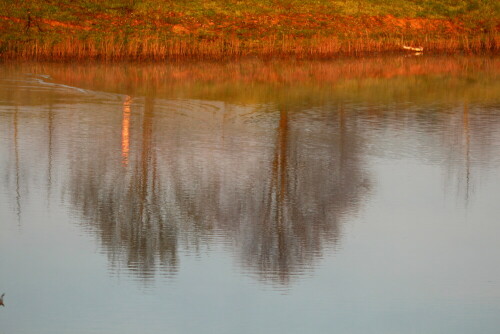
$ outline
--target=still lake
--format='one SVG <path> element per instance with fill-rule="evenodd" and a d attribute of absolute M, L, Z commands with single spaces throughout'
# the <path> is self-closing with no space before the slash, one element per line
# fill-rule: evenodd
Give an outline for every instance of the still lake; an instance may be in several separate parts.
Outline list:
<path fill-rule="evenodd" d="M 0 334 L 187 333 L 416 333 L 499 333 L 500 320 L 500 57 L 432 57 L 423 55 L 325 61 L 246 61 L 223 63 L 112 64 L 38 63 L 0 63 L 0 293 L 6 293 L 0 312 Z"/>

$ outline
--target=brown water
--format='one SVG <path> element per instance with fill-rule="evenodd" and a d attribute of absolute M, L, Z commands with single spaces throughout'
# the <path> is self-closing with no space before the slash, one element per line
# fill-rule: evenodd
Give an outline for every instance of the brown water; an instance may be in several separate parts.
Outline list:
<path fill-rule="evenodd" d="M 5 292 L 5 308 L 0 309 L 0 333 L 497 333 L 500 326 L 500 118 L 500 58 L 467 58 L 397 57 L 324 62 L 246 61 L 238 63 L 140 64 L 0 64 L 0 293 Z"/>

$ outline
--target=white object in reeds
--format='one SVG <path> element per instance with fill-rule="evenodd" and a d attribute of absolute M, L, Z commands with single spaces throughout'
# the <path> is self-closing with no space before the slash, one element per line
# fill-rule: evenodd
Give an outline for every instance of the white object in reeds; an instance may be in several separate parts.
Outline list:
<path fill-rule="evenodd" d="M 423 52 L 423 47 L 415 47 L 407 46 L 403 46 L 403 49 L 413 51 L 419 52 Z"/>

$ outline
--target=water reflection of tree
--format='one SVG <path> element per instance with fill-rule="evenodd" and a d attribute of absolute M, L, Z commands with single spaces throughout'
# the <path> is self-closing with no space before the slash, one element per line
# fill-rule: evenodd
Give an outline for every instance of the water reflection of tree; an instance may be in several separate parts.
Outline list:
<path fill-rule="evenodd" d="M 265 130 L 259 135 L 252 124 L 244 124 L 231 130 L 231 125 L 221 125 L 222 130 L 214 132 L 210 124 L 196 133 L 182 130 L 197 121 L 173 117 L 167 118 L 154 112 L 154 99 L 146 98 L 143 112 L 130 112 L 130 101 L 125 101 L 121 130 L 121 154 L 111 157 L 112 149 L 96 146 L 83 154 L 96 155 L 81 157 L 73 162 L 70 188 L 72 201 L 88 222 L 89 228 L 97 232 L 114 266 L 125 265 L 143 278 L 152 277 L 159 266 L 168 272 L 177 271 L 179 244 L 199 246 L 200 240 L 209 240 L 212 233 L 218 233 L 231 240 L 235 240 L 244 266 L 257 272 L 261 277 L 285 283 L 293 276 L 313 266 L 325 247 L 334 245 L 339 237 L 339 223 L 346 212 L 356 211 L 366 185 L 360 162 L 360 141 L 355 124 L 347 121 L 343 113 L 329 112 L 306 113 L 301 111 L 264 113 L 257 117 L 266 119 Z M 221 136 L 226 131 L 242 138 L 239 144 L 225 143 Z M 215 116 L 213 120 L 201 120 L 200 124 L 224 122 L 224 117 Z M 249 151 L 245 143 L 253 140 L 258 149 Z M 201 136 L 199 141 L 190 141 L 190 136 Z M 247 161 L 258 161 L 257 165 L 251 166 Z M 128 156 L 124 165 L 124 152 Z M 124 145 L 124 138 L 131 143 Z"/>
<path fill-rule="evenodd" d="M 316 259 L 321 257 L 324 247 L 334 245 L 339 237 L 339 226 L 345 213 L 357 211 L 362 197 L 368 188 L 368 184 L 364 175 L 360 159 L 361 140 L 356 130 L 355 124 L 348 124 L 343 109 L 339 108 L 338 112 L 327 113 L 316 119 L 300 113 L 290 113 L 283 109 L 279 112 L 279 124 L 277 128 L 276 145 L 269 176 L 266 182 L 262 207 L 254 222 L 248 222 L 244 228 L 245 232 L 243 252 L 244 264 L 255 268 L 261 277 L 282 283 L 288 282 L 291 276 L 299 274 L 312 267 Z"/>
<path fill-rule="evenodd" d="M 79 208 L 93 230 L 96 230 L 108 252 L 111 262 L 115 267 L 124 264 L 144 279 L 151 278 L 159 264 L 163 270 L 171 273 L 177 271 L 177 233 L 175 225 L 163 214 L 162 201 L 162 184 L 158 182 L 157 175 L 158 171 L 153 146 L 153 128 L 154 108 L 152 99 L 146 99 L 140 132 L 139 146 L 134 161 L 129 170 L 117 167 L 113 160 L 102 156 L 84 158 L 89 165 L 75 166 L 70 188 L 73 203 Z M 124 105 L 124 109 L 130 108 L 127 100 Z"/>

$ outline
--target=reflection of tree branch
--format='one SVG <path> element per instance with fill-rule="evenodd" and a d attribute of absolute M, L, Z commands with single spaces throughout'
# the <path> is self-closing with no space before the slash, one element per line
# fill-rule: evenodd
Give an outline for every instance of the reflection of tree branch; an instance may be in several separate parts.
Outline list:
<path fill-rule="evenodd" d="M 339 141 L 339 150 L 340 154 L 339 165 L 339 173 L 343 173 L 344 169 L 345 157 L 346 152 L 345 151 L 346 125 L 344 105 L 343 107 L 342 103 L 339 107 L 338 119 L 339 125 L 339 132 L 340 136 Z"/>
<path fill-rule="evenodd" d="M 143 117 L 142 132 L 141 164 L 141 177 L 137 179 L 141 182 L 140 192 L 141 196 L 140 205 L 140 217 L 144 217 L 144 205 L 146 205 L 150 178 L 149 177 L 151 161 L 151 148 L 152 126 L 153 108 L 151 99 L 147 97 L 145 105 L 145 109 Z"/>
<path fill-rule="evenodd" d="M 15 159 L 16 181 L 16 195 L 17 213 L 18 223 L 20 226 L 21 218 L 21 204 L 20 181 L 20 165 L 18 138 L 18 106 L 16 105 L 14 116 L 14 141 Z"/>
<path fill-rule="evenodd" d="M 53 160 L 52 162 L 53 156 L 53 141 L 54 123 L 53 118 L 54 120 L 54 115 L 52 103 L 49 105 L 48 114 L 48 163 L 47 170 L 48 168 L 47 175 L 47 198 L 50 202 L 52 183 L 52 172 Z"/>
<path fill-rule="evenodd" d="M 470 140 L 469 121 L 469 117 L 468 108 L 466 103 L 464 103 L 463 112 L 463 130 L 465 134 L 465 153 L 466 175 L 466 192 L 465 197 L 466 205 L 468 204 L 469 196 L 470 174 Z"/>

